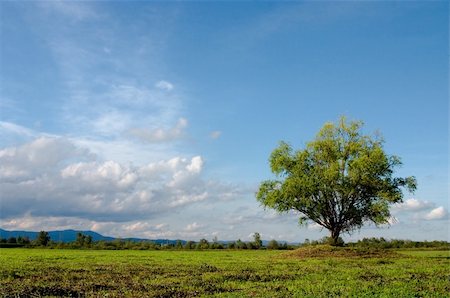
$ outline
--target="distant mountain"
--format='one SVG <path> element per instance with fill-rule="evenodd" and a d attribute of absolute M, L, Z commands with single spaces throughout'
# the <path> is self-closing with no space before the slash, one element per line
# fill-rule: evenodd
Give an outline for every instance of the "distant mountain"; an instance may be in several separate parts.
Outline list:
<path fill-rule="evenodd" d="M 162 239 L 158 239 L 152 240 L 153 239 L 131 238 L 116 238 L 112 237 L 104 236 L 98 233 L 91 231 L 65 230 L 60 231 L 48 231 L 50 237 L 52 241 L 59 242 L 72 242 L 76 240 L 76 235 L 80 232 L 85 235 L 89 235 L 92 236 L 93 241 L 111 241 L 119 239 L 121 240 L 137 242 L 146 241 L 151 241 L 160 244 L 175 244 L 177 240 Z M 5 239 L 12 237 L 16 238 L 20 236 L 23 237 L 27 237 L 31 240 L 36 239 L 39 232 L 29 231 L 8 231 L 0 228 L 0 238 Z M 183 244 L 187 241 L 182 241 Z"/>
<path fill-rule="evenodd" d="M 116 238 L 111 237 L 107 237 L 95 232 L 91 231 L 64 230 L 60 231 L 48 231 L 50 237 L 52 241 L 59 242 L 71 242 L 75 240 L 77 233 L 81 232 L 85 235 L 90 235 L 93 239 L 95 241 L 105 240 L 103 241 L 111 241 Z M 29 231 L 8 231 L 0 228 L 0 238 L 4 238 L 17 237 L 21 236 L 22 237 L 27 237 L 31 240 L 36 239 L 39 232 Z"/>

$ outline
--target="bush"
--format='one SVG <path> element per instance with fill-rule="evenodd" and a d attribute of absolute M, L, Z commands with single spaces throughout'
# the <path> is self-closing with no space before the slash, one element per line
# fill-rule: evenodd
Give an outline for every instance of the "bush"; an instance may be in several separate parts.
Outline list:
<path fill-rule="evenodd" d="M 279 247 L 279 245 L 277 241 L 275 240 L 271 240 L 267 245 L 267 249 L 278 249 Z"/>

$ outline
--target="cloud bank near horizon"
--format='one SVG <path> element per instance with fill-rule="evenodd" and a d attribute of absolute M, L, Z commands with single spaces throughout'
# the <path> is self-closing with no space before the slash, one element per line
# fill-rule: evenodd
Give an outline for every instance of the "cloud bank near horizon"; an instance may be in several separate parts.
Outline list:
<path fill-rule="evenodd" d="M 0 150 L 0 183 L 2 202 L 2 217 L 7 218 L 27 215 L 76 217 L 99 221 L 127 221 L 145 218 L 151 218 L 184 206 L 207 200 L 233 199 L 241 193 L 238 189 L 210 180 L 205 180 L 202 176 L 204 162 L 201 156 L 194 156 L 190 158 L 177 157 L 140 166 L 126 165 L 111 160 L 102 161 L 87 149 L 81 149 L 65 138 L 41 137 L 23 145 Z"/>

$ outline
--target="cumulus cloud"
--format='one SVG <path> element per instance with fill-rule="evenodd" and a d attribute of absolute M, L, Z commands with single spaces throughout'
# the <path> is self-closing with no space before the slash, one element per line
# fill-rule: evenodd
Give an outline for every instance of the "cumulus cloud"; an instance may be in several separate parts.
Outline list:
<path fill-rule="evenodd" d="M 196 156 L 192 158 L 191 163 L 186 166 L 186 168 L 189 172 L 196 173 L 200 173 L 202 169 L 203 165 L 203 161 L 201 157 L 200 156 Z"/>
<path fill-rule="evenodd" d="M 134 235 L 138 234 L 142 232 L 159 232 L 167 229 L 168 225 L 163 223 L 159 224 L 152 224 L 146 221 L 139 221 L 135 222 L 132 222 L 128 224 L 123 224 L 123 230 L 128 233 Z"/>
<path fill-rule="evenodd" d="M 412 199 L 408 199 L 401 203 L 394 206 L 393 210 L 404 211 L 421 211 L 429 209 L 433 207 L 434 205 L 432 202 L 419 200 L 414 198 L 410 198 Z"/>
<path fill-rule="evenodd" d="M 102 161 L 85 149 L 79 148 L 67 139 L 42 137 L 21 146 L 6 148 L 0 151 L 0 196 L 2 204 L 2 217 L 11 218 L 27 214 L 31 216 L 75 217 L 96 221 L 126 221 L 157 217 L 182 206 L 193 204 L 200 201 L 216 199 L 221 194 L 237 193 L 229 186 L 202 179 L 203 161 L 200 155 L 191 158 L 177 157 L 140 166 L 126 165 L 110 160 Z M 137 225 L 129 229 L 140 227 Z"/>
<path fill-rule="evenodd" d="M 154 85 L 158 88 L 163 90 L 170 91 L 173 89 L 174 89 L 174 85 L 171 83 L 167 81 L 163 80 L 159 81 Z"/>
<path fill-rule="evenodd" d="M 71 158 L 77 158 L 87 160 L 93 157 L 87 151 L 76 147 L 71 143 L 65 139 L 61 138 L 57 138 L 39 137 L 33 141 L 24 145 L 17 147 L 11 147 L 0 150 L 0 181 L 3 183 L 7 182 L 12 183 L 19 183 L 34 180 L 43 172 L 48 172 L 61 165 L 64 160 Z"/>
<path fill-rule="evenodd" d="M 425 201 L 412 198 L 404 201 L 403 203 L 397 204 L 393 207 L 393 213 L 399 214 L 402 213 L 407 213 L 412 214 L 412 219 L 416 221 L 419 220 L 437 220 L 444 219 L 448 218 L 448 211 L 442 206 L 437 207 L 435 203 L 429 201 Z"/>
<path fill-rule="evenodd" d="M 448 218 L 448 211 L 442 206 L 441 206 L 434 209 L 433 209 L 424 216 L 425 219 L 428 220 L 436 220 Z"/>

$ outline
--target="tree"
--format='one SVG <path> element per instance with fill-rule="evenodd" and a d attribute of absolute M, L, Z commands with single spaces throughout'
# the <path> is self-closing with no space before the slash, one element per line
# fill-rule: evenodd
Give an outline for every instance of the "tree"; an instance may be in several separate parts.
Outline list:
<path fill-rule="evenodd" d="M 262 247 L 262 243 L 261 236 L 258 232 L 255 232 L 253 235 L 254 241 L 253 243 L 256 249 L 258 249 Z"/>
<path fill-rule="evenodd" d="M 246 244 L 242 241 L 240 240 L 242 239 L 238 239 L 236 242 L 236 248 L 239 249 L 247 249 L 247 248 Z"/>
<path fill-rule="evenodd" d="M 79 247 L 83 247 L 87 246 L 88 247 L 92 245 L 93 239 L 91 235 L 84 235 L 83 233 L 79 232 L 76 235 L 75 245 L 76 245 Z"/>
<path fill-rule="evenodd" d="M 86 235 L 85 242 L 87 245 L 88 246 L 90 246 L 91 245 L 93 241 L 93 237 L 90 235 L 88 235 L 87 237 Z"/>
<path fill-rule="evenodd" d="M 223 249 L 224 247 L 222 243 L 219 243 L 218 237 L 216 236 L 214 236 L 213 241 L 210 246 L 210 248 L 215 249 Z"/>
<path fill-rule="evenodd" d="M 274 240 L 270 240 L 267 245 L 267 249 L 278 249 L 279 247 L 279 245 L 277 241 L 273 239 Z"/>
<path fill-rule="evenodd" d="M 327 122 L 319 132 L 314 140 L 307 144 L 305 149 L 294 152 L 290 145 L 282 141 L 270 156 L 270 166 L 273 173 L 277 175 L 278 180 L 268 180 L 262 182 L 256 195 L 259 202 L 266 207 L 272 208 L 280 212 L 296 211 L 300 214 L 299 223 L 303 224 L 312 221 L 329 230 L 333 245 L 338 244 L 339 236 L 343 233 L 349 233 L 362 227 L 365 223 L 372 222 L 376 225 L 387 224 L 390 217 L 389 204 L 401 202 L 403 197 L 402 188 L 406 188 L 410 191 L 416 190 L 416 181 L 415 177 L 399 178 L 393 176 L 394 169 L 401 165 L 400 157 L 386 154 L 383 148 L 384 141 L 378 135 L 372 136 L 362 134 L 361 130 L 363 123 L 359 121 L 347 122 L 344 116 L 336 124 Z"/>
<path fill-rule="evenodd" d="M 197 249 L 208 249 L 209 247 L 209 242 L 205 239 L 201 239 L 197 245 Z"/>
<path fill-rule="evenodd" d="M 183 247 L 183 244 L 181 240 L 176 240 L 175 247 L 175 248 L 180 249 L 184 248 Z"/>
<path fill-rule="evenodd" d="M 37 237 L 36 241 L 37 245 L 45 246 L 49 243 L 50 239 L 48 232 L 44 231 L 40 231 Z"/>
<path fill-rule="evenodd" d="M 79 232 L 76 234 L 76 238 L 75 242 L 78 246 L 83 247 L 85 243 L 86 238 L 85 234 L 84 236 L 81 232 Z"/>
<path fill-rule="evenodd" d="M 194 249 L 195 247 L 195 242 L 191 241 L 187 241 L 185 244 L 185 249 Z"/>
<path fill-rule="evenodd" d="M 332 237 L 328 237 L 326 236 L 324 237 L 318 241 L 318 244 L 323 244 L 337 246 L 344 246 L 345 242 L 344 241 L 341 237 L 336 238 L 338 239 L 333 239 Z"/>

